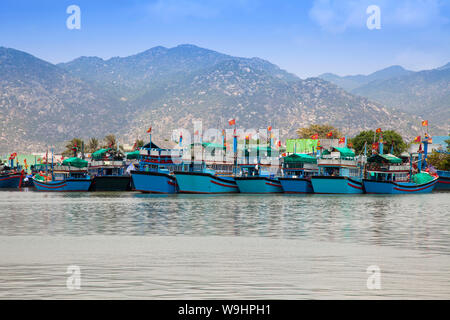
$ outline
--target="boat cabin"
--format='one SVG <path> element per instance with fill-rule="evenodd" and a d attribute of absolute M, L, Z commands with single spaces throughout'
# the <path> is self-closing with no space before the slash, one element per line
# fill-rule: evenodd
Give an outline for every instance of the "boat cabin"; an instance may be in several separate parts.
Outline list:
<path fill-rule="evenodd" d="M 391 154 L 375 154 L 368 158 L 365 170 L 366 174 L 366 179 L 371 180 L 382 181 L 408 182 L 410 179 L 410 165 L 402 159 L 395 156 Z"/>
<path fill-rule="evenodd" d="M 353 150 L 349 148 L 343 147 L 333 147 L 329 150 L 324 150 L 321 156 L 317 161 L 319 170 L 319 175 L 328 176 L 340 176 L 351 177 L 355 178 L 360 177 L 361 173 L 361 168 Z"/>
<path fill-rule="evenodd" d="M 297 154 L 295 153 L 290 155 L 283 158 L 283 162 L 282 167 L 284 177 L 301 178 L 307 178 L 318 174 L 317 158 L 313 156 L 306 154 Z"/>

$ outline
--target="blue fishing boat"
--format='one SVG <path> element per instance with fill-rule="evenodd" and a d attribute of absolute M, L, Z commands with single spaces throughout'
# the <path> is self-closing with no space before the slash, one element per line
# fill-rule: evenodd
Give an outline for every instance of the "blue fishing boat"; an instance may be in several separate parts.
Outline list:
<path fill-rule="evenodd" d="M 132 181 L 134 190 L 146 193 L 171 194 L 178 192 L 178 187 L 176 179 L 173 173 L 176 169 L 181 169 L 183 165 L 181 162 L 181 153 L 179 150 L 163 149 L 150 142 L 139 150 L 139 165 L 137 170 L 131 170 Z"/>
<path fill-rule="evenodd" d="M 362 174 L 362 170 L 360 161 L 355 155 L 354 151 L 346 147 L 331 147 L 331 150 L 324 150 L 319 159 L 318 160 L 318 165 L 319 171 L 317 176 L 311 176 L 311 182 L 313 187 L 314 193 L 323 194 L 363 194 Z"/>
<path fill-rule="evenodd" d="M 10 160 L 10 165 L 0 163 L 0 188 L 19 188 L 22 186 L 25 175 L 24 171 L 23 171 L 21 166 L 17 162 L 17 166 L 14 166 L 14 159 L 17 154 L 15 153 L 11 155 Z"/>
<path fill-rule="evenodd" d="M 318 169 L 316 157 L 306 154 L 297 154 L 295 153 L 283 158 L 282 170 L 283 172 L 283 177 L 278 178 L 285 193 L 313 193 L 313 188 L 311 182 L 311 177 L 318 174 Z"/>
<path fill-rule="evenodd" d="M 178 184 L 180 193 L 203 194 L 226 193 L 237 193 L 239 190 L 235 180 L 232 176 L 221 176 L 217 175 L 216 171 L 206 167 L 205 163 L 201 163 L 193 166 L 202 167 L 191 171 L 179 171 L 175 172 L 176 179 Z"/>
<path fill-rule="evenodd" d="M 283 191 L 282 185 L 280 181 L 277 177 L 277 174 L 268 170 L 264 170 L 260 165 L 244 165 L 246 164 L 240 166 L 241 170 L 241 175 L 235 178 L 237 185 L 239 188 L 239 192 L 244 193 L 282 193 Z"/>
<path fill-rule="evenodd" d="M 0 188 L 19 188 L 21 181 L 24 177 L 24 174 L 20 172 L 7 172 L 9 173 L 3 172 L 5 173 L 0 173 Z"/>
<path fill-rule="evenodd" d="M 62 165 L 52 168 L 51 175 L 43 176 L 40 174 L 36 174 L 33 178 L 33 183 L 37 191 L 59 192 L 80 191 L 88 191 L 91 185 L 92 181 L 91 177 L 88 174 L 86 169 L 88 165 L 88 162 L 82 159 L 76 157 L 72 157 L 63 161 Z"/>
<path fill-rule="evenodd" d="M 131 175 L 126 171 L 127 167 L 127 164 L 125 160 L 125 155 L 119 150 L 108 148 L 103 148 L 91 154 L 91 160 L 88 166 L 88 173 L 93 179 L 90 189 L 90 191 L 126 191 L 131 190 Z"/>
<path fill-rule="evenodd" d="M 225 148 L 224 143 L 219 144 L 204 142 L 197 142 L 190 145 L 190 150 L 183 155 L 183 165 L 182 170 L 175 171 L 175 174 L 180 193 L 201 194 L 237 193 L 239 191 L 233 176 L 233 163 L 227 163 L 224 152 Z"/>
<path fill-rule="evenodd" d="M 438 179 L 437 183 L 435 187 L 435 190 L 450 190 L 450 171 L 437 170 Z"/>
<path fill-rule="evenodd" d="M 367 159 L 366 172 L 366 177 L 363 181 L 365 192 L 369 194 L 402 194 L 425 193 L 430 193 L 437 183 L 437 178 L 425 172 L 420 172 L 416 174 L 412 175 L 412 164 L 405 163 L 399 158 L 391 154 L 375 154 Z M 409 162 L 412 162 L 411 157 Z"/>

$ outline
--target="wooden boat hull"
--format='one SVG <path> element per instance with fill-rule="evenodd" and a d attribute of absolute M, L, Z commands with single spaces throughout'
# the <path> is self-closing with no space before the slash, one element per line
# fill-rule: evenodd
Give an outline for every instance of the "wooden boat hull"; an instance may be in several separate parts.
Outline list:
<path fill-rule="evenodd" d="M 240 192 L 235 180 L 233 177 L 219 177 L 208 173 L 198 172 L 175 172 L 176 179 L 179 189 L 179 193 L 205 194 L 234 193 Z"/>
<path fill-rule="evenodd" d="M 157 172 L 135 171 L 131 171 L 131 177 L 134 188 L 135 191 L 139 191 L 145 193 L 171 194 L 176 193 L 177 191 L 177 185 L 175 177 L 168 174 Z"/>
<path fill-rule="evenodd" d="M 131 177 L 126 175 L 122 176 L 94 176 L 90 189 L 90 191 L 127 191 L 131 190 Z"/>
<path fill-rule="evenodd" d="M 284 193 L 302 193 L 300 194 L 309 193 L 313 193 L 313 188 L 310 180 L 309 179 L 301 178 L 297 178 L 283 177 L 285 178 L 280 178 L 278 179 L 280 182 L 282 186 Z"/>
<path fill-rule="evenodd" d="M 91 185 L 92 181 L 89 177 L 89 179 L 69 179 L 61 181 L 50 181 L 44 182 L 34 179 L 33 180 L 34 185 L 37 191 L 56 192 L 66 192 L 77 191 L 79 192 L 88 191 Z"/>
<path fill-rule="evenodd" d="M 311 176 L 311 181 L 314 192 L 320 194 L 362 194 L 364 190 L 362 182 L 356 179 L 340 176 Z"/>
<path fill-rule="evenodd" d="M 283 193 L 282 185 L 278 179 L 274 179 L 265 177 L 237 177 L 235 179 L 241 193 Z"/>
<path fill-rule="evenodd" d="M 0 174 L 0 188 L 19 188 L 20 182 L 23 177 L 21 174 L 22 173 L 16 173 L 12 174 Z"/>
<path fill-rule="evenodd" d="M 423 184 L 416 184 L 412 182 L 404 182 L 382 181 L 377 181 L 364 179 L 363 182 L 366 193 L 371 194 L 410 194 L 427 193 L 431 193 L 437 183 L 437 177 L 431 181 Z"/>

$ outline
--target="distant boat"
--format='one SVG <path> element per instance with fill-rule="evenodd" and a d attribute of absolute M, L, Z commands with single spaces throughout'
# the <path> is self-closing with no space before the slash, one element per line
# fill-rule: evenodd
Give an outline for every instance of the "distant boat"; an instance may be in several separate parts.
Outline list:
<path fill-rule="evenodd" d="M 240 170 L 239 175 L 235 179 L 241 193 L 282 193 L 283 191 L 281 183 L 278 178 L 280 171 L 280 167 L 271 165 L 263 165 L 261 159 L 271 157 L 271 155 L 276 155 L 279 153 L 270 146 L 263 146 L 258 144 L 245 150 L 245 156 L 244 163 L 239 165 Z"/>
<path fill-rule="evenodd" d="M 88 173 L 93 179 L 90 191 L 126 191 L 131 190 L 131 178 L 130 174 L 126 172 L 127 165 L 124 159 L 125 155 L 118 151 L 111 148 L 103 148 L 91 154 L 91 161 L 88 167 Z"/>
<path fill-rule="evenodd" d="M 92 181 L 91 177 L 88 174 L 86 169 L 88 165 L 88 162 L 82 159 L 76 157 L 72 157 L 63 161 L 62 166 L 56 166 L 49 176 L 44 177 L 37 173 L 32 180 L 37 191 L 59 192 L 80 191 L 88 191 L 91 185 Z"/>
<path fill-rule="evenodd" d="M 239 192 L 235 179 L 233 176 L 233 164 L 221 160 L 221 156 L 214 159 L 208 159 L 207 155 L 205 155 L 205 151 L 212 151 L 209 156 L 213 156 L 217 150 L 224 150 L 224 146 L 219 144 L 209 143 L 205 143 L 191 144 L 191 153 L 196 146 L 201 147 L 201 160 L 195 160 L 190 154 L 184 155 L 182 171 L 176 171 L 175 174 L 180 193 L 201 194 L 235 193 Z"/>
<path fill-rule="evenodd" d="M 450 171 L 437 170 L 437 174 L 439 178 L 435 187 L 435 190 L 450 190 Z"/>
<path fill-rule="evenodd" d="M 305 154 L 294 154 L 296 153 L 290 155 L 283 158 L 283 176 L 278 179 L 281 183 L 284 193 L 313 193 L 313 188 L 311 182 L 311 177 L 318 174 L 317 159 L 311 155 Z"/>
<path fill-rule="evenodd" d="M 311 182 L 313 187 L 314 193 L 323 194 L 363 194 L 362 173 L 360 164 L 355 155 L 354 151 L 346 147 L 332 147 L 330 151 L 326 149 L 318 160 L 319 175 L 311 177 Z"/>
<path fill-rule="evenodd" d="M 132 170 L 131 174 L 134 190 L 146 193 L 169 194 L 176 193 L 178 189 L 176 179 L 172 172 L 181 166 L 176 163 L 175 159 L 179 159 L 180 155 L 177 150 L 166 149 L 162 149 L 152 143 L 147 145 L 137 151 L 139 162 L 139 166 L 136 170 Z"/>
<path fill-rule="evenodd" d="M 406 163 L 402 163 L 401 159 L 391 154 L 377 154 L 367 158 L 367 176 L 363 181 L 365 192 L 369 194 L 401 194 L 424 193 L 431 193 L 437 182 L 437 178 L 425 172 L 410 176 L 410 165 Z"/>

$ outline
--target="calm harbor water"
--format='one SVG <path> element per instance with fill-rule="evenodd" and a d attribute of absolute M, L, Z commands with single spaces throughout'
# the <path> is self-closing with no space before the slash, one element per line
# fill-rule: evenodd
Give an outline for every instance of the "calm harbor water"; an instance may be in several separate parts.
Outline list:
<path fill-rule="evenodd" d="M 450 299 L 450 193 L 435 193 L 427 195 L 386 196 L 258 195 L 229 195 L 207 196 L 188 195 L 156 196 L 132 193 L 51 193 L 1 191 L 0 196 L 0 298 L 85 298 L 106 299 L 129 298 L 172 299 L 240 298 L 257 299 L 349 298 L 394 299 L 401 298 Z M 69 290 L 66 285 L 67 266 L 76 265 L 81 269 L 81 285 L 79 290 Z M 381 289 L 368 289 L 368 266 L 376 266 L 380 268 Z"/>

